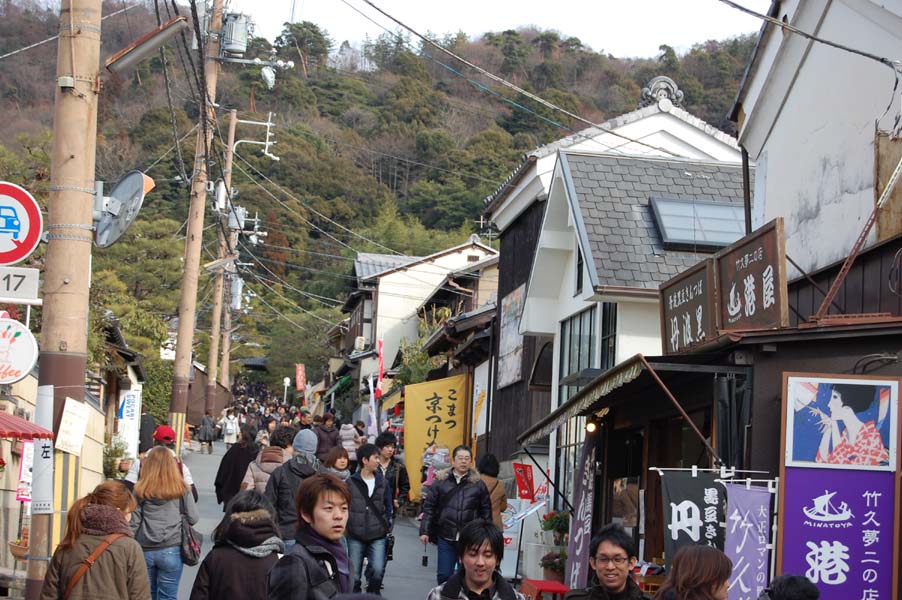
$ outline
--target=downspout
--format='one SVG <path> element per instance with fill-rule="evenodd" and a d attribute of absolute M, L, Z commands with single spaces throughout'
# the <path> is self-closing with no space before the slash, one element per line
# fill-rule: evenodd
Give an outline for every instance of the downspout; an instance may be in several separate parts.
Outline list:
<path fill-rule="evenodd" d="M 748 152 L 744 146 L 740 146 L 742 159 L 743 196 L 745 220 L 745 233 L 748 234 L 752 232 L 751 196 L 750 179 L 750 169 Z"/>

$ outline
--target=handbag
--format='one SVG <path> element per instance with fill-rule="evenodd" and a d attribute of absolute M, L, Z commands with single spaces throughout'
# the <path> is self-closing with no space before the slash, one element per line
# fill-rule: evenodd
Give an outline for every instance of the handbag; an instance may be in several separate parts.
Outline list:
<path fill-rule="evenodd" d="M 185 505 L 184 497 L 180 498 L 181 536 L 180 553 L 183 564 L 193 566 L 199 563 L 201 555 L 201 547 L 203 539 L 203 535 L 196 531 L 188 521 Z"/>
<path fill-rule="evenodd" d="M 63 599 L 68 600 L 70 595 L 78 581 L 85 575 L 88 570 L 96 561 L 103 552 L 115 541 L 121 537 L 125 537 L 124 533 L 114 533 L 107 536 L 98 546 L 82 563 L 79 568 L 70 579 L 64 592 Z"/>

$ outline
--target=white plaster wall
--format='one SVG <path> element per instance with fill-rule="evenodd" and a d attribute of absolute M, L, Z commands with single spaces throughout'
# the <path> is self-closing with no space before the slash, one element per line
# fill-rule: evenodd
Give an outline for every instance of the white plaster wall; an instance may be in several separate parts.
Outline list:
<path fill-rule="evenodd" d="M 660 306 L 658 302 L 617 302 L 617 313 L 616 362 L 619 363 L 638 353 L 648 356 L 656 356 L 662 354 L 662 349 L 660 325 Z"/>

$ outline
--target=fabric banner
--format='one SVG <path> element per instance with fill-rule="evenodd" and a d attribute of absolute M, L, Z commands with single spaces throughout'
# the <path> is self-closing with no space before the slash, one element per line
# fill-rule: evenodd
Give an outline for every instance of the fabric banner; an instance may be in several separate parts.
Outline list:
<path fill-rule="evenodd" d="M 729 590 L 729 600 L 756 600 L 769 581 L 769 549 L 772 512 L 771 507 L 772 495 L 767 488 L 749 486 L 738 484 L 726 484 L 727 496 L 727 524 L 725 542 L 725 552 L 733 562 L 733 569 Z"/>
<path fill-rule="evenodd" d="M 296 391 L 306 391 L 307 383 L 305 371 L 305 365 L 301 363 L 295 365 L 296 367 L 295 379 Z"/>
<path fill-rule="evenodd" d="M 821 600 L 840 600 L 859 599 L 878 600 L 891 598 L 893 571 L 894 472 L 816 469 L 800 467 L 786 467 L 784 479 L 784 505 L 782 509 L 782 572 L 803 574 L 819 588 Z"/>
<path fill-rule="evenodd" d="M 411 485 L 410 495 L 412 500 L 419 501 L 421 493 L 421 473 L 424 453 L 431 448 L 443 446 L 451 450 L 458 445 L 465 444 L 466 424 L 466 412 L 468 395 L 467 385 L 468 375 L 459 375 L 438 380 L 405 386 L 405 459 Z"/>
<path fill-rule="evenodd" d="M 598 435 L 587 435 L 583 444 L 579 469 L 574 491 L 574 510 L 570 521 L 571 527 L 567 550 L 566 573 L 564 581 L 571 589 L 580 589 L 586 587 L 588 579 L 588 568 L 589 548 L 593 525 L 592 520 L 594 501 L 596 466 L 595 454 Z"/>
<path fill-rule="evenodd" d="M 34 440 L 22 440 L 22 448 L 20 466 L 16 491 L 16 501 L 25 502 L 31 502 L 32 498 L 33 467 L 34 459 Z"/>
<path fill-rule="evenodd" d="M 697 472 L 694 477 L 690 471 L 677 471 L 662 473 L 663 508 L 665 528 L 664 535 L 666 568 L 670 569 L 673 558 L 679 548 L 689 544 L 707 544 L 724 551 L 727 506 L 726 490 L 723 484 L 716 481 L 716 474 L 709 472 Z"/>
<path fill-rule="evenodd" d="M 524 500 L 535 501 L 535 496 L 534 479 L 533 474 L 532 465 L 521 463 L 512 463 L 518 490 L 518 498 Z"/>

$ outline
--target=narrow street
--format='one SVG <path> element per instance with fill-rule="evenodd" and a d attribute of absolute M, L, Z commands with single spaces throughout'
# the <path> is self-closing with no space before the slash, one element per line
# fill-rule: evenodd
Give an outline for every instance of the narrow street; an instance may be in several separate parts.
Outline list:
<path fill-rule="evenodd" d="M 420 566 L 423 548 L 418 539 L 417 523 L 407 517 L 396 523 L 394 530 L 396 540 L 394 553 L 395 559 L 388 563 L 384 584 L 383 597 L 393 600 L 425 600 L 429 591 L 435 584 L 435 545 L 428 547 L 429 567 Z M 197 486 L 199 497 L 198 507 L 201 518 L 195 528 L 204 535 L 203 552 L 208 552 L 212 546 L 212 533 L 222 518 L 222 506 L 217 503 L 213 484 L 220 461 L 225 451 L 225 445 L 221 442 L 216 442 L 213 455 L 189 453 L 185 459 Z M 188 600 L 198 567 L 184 566 L 178 597 L 183 600 Z"/>

